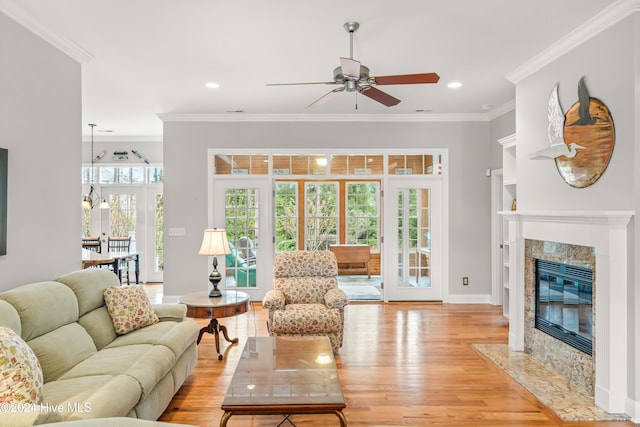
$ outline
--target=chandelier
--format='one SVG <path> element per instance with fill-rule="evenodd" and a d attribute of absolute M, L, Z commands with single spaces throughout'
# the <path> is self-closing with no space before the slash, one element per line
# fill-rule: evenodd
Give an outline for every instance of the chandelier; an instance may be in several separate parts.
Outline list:
<path fill-rule="evenodd" d="M 91 181 L 90 190 L 88 194 L 83 196 L 82 205 L 83 209 L 92 209 L 99 202 L 99 209 L 109 209 L 109 206 L 105 199 L 100 196 L 95 189 L 94 183 L 95 179 L 94 166 L 94 127 L 97 125 L 92 123 L 87 125 L 91 127 Z"/>

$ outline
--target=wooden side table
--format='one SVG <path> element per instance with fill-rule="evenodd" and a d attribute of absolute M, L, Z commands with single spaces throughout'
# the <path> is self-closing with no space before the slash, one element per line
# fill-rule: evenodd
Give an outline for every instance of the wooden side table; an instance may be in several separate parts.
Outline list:
<path fill-rule="evenodd" d="M 224 290 L 222 297 L 208 297 L 208 291 L 190 293 L 179 298 L 179 302 L 187 305 L 187 316 L 195 318 L 207 318 L 211 319 L 210 323 L 201 329 L 197 341 L 198 345 L 204 333 L 207 332 L 214 335 L 219 360 L 223 360 L 223 356 L 220 351 L 220 345 L 219 334 L 221 331 L 225 339 L 230 343 L 238 343 L 238 338 L 230 339 L 225 326 L 220 324 L 218 319 L 221 318 L 234 316 L 248 312 L 250 304 L 250 295 L 244 292 L 229 290 Z"/>

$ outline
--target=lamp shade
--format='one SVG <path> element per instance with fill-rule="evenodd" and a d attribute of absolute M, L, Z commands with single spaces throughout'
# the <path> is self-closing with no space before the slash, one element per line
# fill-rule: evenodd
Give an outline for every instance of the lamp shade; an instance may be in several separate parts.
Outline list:
<path fill-rule="evenodd" d="M 214 229 L 205 229 L 201 247 L 199 251 L 199 255 L 215 256 L 224 255 L 231 253 L 226 234 L 225 229 Z"/>

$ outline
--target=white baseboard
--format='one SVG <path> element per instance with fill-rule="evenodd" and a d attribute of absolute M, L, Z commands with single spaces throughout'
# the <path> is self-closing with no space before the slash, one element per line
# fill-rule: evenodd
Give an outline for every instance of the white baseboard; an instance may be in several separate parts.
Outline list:
<path fill-rule="evenodd" d="M 636 424 L 640 424 L 640 402 L 627 398 L 625 402 L 625 414 L 629 416 L 632 423 Z"/>
<path fill-rule="evenodd" d="M 449 294 L 446 299 L 445 303 L 454 304 L 491 304 L 491 294 Z"/>

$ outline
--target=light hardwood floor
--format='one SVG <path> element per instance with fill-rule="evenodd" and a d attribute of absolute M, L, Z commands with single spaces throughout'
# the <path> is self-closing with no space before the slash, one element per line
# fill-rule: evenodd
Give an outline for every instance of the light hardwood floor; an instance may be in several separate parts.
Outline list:
<path fill-rule="evenodd" d="M 487 305 L 456 305 L 405 303 L 352 303 L 347 307 L 344 344 L 336 358 L 347 406 L 344 412 L 350 426 L 571 426 L 630 427 L 633 423 L 621 421 L 565 423 L 514 380 L 472 347 L 473 343 L 506 343 L 508 329 L 500 308 Z M 218 361 L 212 336 L 205 334 L 199 347 L 199 357 L 196 367 L 160 419 L 169 422 L 193 424 L 203 427 L 218 426 L 222 413 L 220 406 L 236 364 L 248 336 L 266 336 L 266 312 L 256 302 L 249 313 L 220 321 L 227 326 L 230 337 L 239 337 L 239 344 L 230 346 L 222 339 L 225 360 Z M 229 421 L 229 427 L 276 426 L 281 418 L 270 416 L 236 416 Z M 298 416 L 291 417 L 298 426 L 338 426 L 334 415 Z M 197 319 L 203 327 L 207 320 Z"/>

